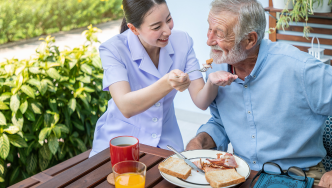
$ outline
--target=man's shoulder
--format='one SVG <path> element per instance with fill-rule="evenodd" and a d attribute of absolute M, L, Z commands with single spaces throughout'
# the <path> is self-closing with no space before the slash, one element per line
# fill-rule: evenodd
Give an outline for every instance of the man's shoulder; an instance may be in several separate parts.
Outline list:
<path fill-rule="evenodd" d="M 312 58 L 313 57 L 309 54 L 300 50 L 296 47 L 290 44 L 282 42 L 271 42 L 270 40 L 266 40 L 266 38 L 264 42 L 266 42 L 268 48 L 267 52 L 268 56 L 277 58 L 281 60 L 285 58 L 287 58 L 291 59 L 295 61 L 302 62 L 304 63 L 305 62 L 310 58 Z"/>

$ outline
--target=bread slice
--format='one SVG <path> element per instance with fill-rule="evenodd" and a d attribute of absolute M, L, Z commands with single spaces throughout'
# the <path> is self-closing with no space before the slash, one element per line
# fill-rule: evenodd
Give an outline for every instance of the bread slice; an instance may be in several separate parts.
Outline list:
<path fill-rule="evenodd" d="M 209 182 L 210 186 L 214 188 L 225 187 L 231 185 L 237 184 L 245 181 L 245 177 L 244 177 L 237 173 L 235 169 L 227 169 L 223 170 L 209 171 L 205 173 L 205 177 L 208 182 Z"/>
<path fill-rule="evenodd" d="M 184 160 L 178 158 L 170 157 L 170 158 L 163 162 L 159 164 L 158 168 L 160 171 L 169 175 L 184 179 L 184 180 L 188 178 L 191 173 L 191 168 L 190 166 L 186 164 Z"/>

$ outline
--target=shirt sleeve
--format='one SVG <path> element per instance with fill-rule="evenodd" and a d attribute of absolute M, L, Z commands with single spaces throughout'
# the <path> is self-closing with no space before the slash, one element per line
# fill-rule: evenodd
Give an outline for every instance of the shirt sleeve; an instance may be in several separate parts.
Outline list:
<path fill-rule="evenodd" d="M 325 64 L 314 58 L 309 58 L 305 64 L 303 71 L 303 84 L 305 92 L 309 105 L 314 112 L 318 114 L 325 115 L 332 115 L 332 66 Z"/>
<path fill-rule="evenodd" d="M 215 100 L 211 103 L 210 108 L 210 112 L 212 116 L 209 121 L 205 124 L 201 125 L 202 126 L 198 129 L 197 134 L 202 133 L 200 132 L 205 132 L 211 136 L 215 143 L 217 147 L 217 150 L 223 151 L 227 151 L 228 147 L 228 145 L 230 142 L 223 125 L 220 117 L 219 112 L 217 108 Z"/>
<path fill-rule="evenodd" d="M 103 70 L 104 68 L 103 87 L 103 91 L 109 91 L 109 86 L 113 84 L 114 83 L 121 81 L 127 81 L 128 83 L 128 79 L 127 70 L 125 65 L 121 60 L 120 55 L 117 51 L 117 49 L 110 44 L 108 45 L 101 45 L 99 48 L 100 57 L 102 62 Z"/>
<path fill-rule="evenodd" d="M 186 33 L 188 44 L 189 48 L 187 56 L 187 61 L 184 72 L 189 72 L 193 70 L 200 69 L 200 66 L 197 58 L 196 57 L 193 47 L 193 41 L 191 37 Z M 194 80 L 198 79 L 202 77 L 202 73 L 199 71 L 195 71 L 191 73 L 190 72 L 189 77 L 191 81 Z"/>

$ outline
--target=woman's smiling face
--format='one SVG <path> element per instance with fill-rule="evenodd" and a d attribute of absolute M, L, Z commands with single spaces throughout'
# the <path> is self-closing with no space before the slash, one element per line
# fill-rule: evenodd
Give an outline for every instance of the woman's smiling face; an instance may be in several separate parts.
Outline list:
<path fill-rule="evenodd" d="M 142 43 L 146 48 L 147 46 L 145 45 L 159 47 L 164 47 L 168 44 L 168 40 L 174 25 L 173 20 L 170 14 L 168 7 L 166 4 L 167 3 L 163 3 L 159 5 L 158 4 L 153 7 L 145 16 L 143 22 L 139 28 L 134 33 L 139 36 L 140 39 Z"/>

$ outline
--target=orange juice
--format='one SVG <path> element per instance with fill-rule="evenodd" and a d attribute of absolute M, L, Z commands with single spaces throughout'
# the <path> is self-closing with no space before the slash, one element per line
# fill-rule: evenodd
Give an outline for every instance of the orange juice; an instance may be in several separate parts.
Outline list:
<path fill-rule="evenodd" d="M 115 183 L 115 187 L 118 188 L 144 188 L 145 184 L 145 177 L 139 174 L 133 173 L 127 173 L 123 174 L 119 175 L 121 176 L 116 177 Z"/>

